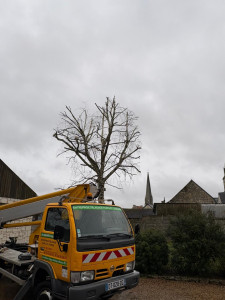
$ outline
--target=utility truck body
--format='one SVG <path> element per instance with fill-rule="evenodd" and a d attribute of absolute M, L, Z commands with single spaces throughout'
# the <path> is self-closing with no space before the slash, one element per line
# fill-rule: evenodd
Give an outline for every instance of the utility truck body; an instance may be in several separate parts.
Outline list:
<path fill-rule="evenodd" d="M 0 207 L 0 216 L 3 228 L 14 226 L 21 223 L 7 224 L 6 223 L 24 215 L 28 216 L 43 213 L 41 217 L 33 222 L 25 225 L 32 225 L 32 230 L 28 247 L 28 252 L 20 251 L 3 246 L 0 250 L 0 272 L 23 286 L 14 300 L 22 299 L 29 289 L 33 289 L 35 299 L 39 300 L 44 299 L 67 299 L 72 300 L 109 298 L 115 293 L 124 289 L 135 287 L 138 283 L 140 273 L 134 270 L 135 262 L 135 255 L 134 234 L 131 226 L 123 210 L 119 206 L 100 203 L 96 203 L 90 193 L 92 187 L 88 185 L 80 185 L 74 188 L 22 201 L 18 207 L 12 206 Z M 24 214 L 18 211 L 24 207 Z M 11 210 L 15 216 L 11 216 Z"/>

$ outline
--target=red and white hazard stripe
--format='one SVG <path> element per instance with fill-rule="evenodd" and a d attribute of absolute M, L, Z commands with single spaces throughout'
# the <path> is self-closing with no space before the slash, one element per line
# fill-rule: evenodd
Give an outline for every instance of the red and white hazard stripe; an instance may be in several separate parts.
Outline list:
<path fill-rule="evenodd" d="M 103 261 L 114 259 L 118 258 L 123 257 L 134 254 L 134 247 L 128 247 L 130 248 L 126 248 L 118 250 L 102 252 L 97 253 L 85 254 L 83 256 L 82 262 L 85 263 L 89 263 Z"/>

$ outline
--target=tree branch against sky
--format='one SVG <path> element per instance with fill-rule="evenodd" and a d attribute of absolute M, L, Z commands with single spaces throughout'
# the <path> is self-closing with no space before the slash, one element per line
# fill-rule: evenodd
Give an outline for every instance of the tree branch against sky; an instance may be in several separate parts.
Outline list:
<path fill-rule="evenodd" d="M 100 191 L 99 199 L 104 199 L 104 192 L 105 184 L 110 184 L 110 178 L 116 175 L 120 178 L 121 175 L 130 178 L 140 172 L 139 163 L 139 153 L 141 148 L 140 141 L 140 133 L 137 124 L 137 117 L 127 108 L 121 107 L 116 101 L 115 97 L 111 99 L 107 97 L 104 107 L 95 103 L 96 113 L 89 114 L 88 109 L 83 109 L 77 117 L 70 107 L 66 106 L 66 110 L 60 114 L 62 120 L 64 124 L 55 130 L 54 137 L 63 144 L 63 150 L 60 154 L 69 153 L 69 161 L 74 161 L 76 166 L 75 169 L 75 183 L 93 181 L 97 184 Z"/>

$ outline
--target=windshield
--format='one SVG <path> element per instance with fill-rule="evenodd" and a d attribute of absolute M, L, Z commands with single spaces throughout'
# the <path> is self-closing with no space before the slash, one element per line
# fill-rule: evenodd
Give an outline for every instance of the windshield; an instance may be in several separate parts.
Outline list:
<path fill-rule="evenodd" d="M 113 238 L 113 236 L 122 236 L 120 237 L 129 236 L 133 236 L 131 228 L 123 212 L 119 207 L 115 207 L 99 205 L 73 205 L 73 211 L 75 220 L 77 235 L 78 238 L 91 237 L 104 237 Z"/>

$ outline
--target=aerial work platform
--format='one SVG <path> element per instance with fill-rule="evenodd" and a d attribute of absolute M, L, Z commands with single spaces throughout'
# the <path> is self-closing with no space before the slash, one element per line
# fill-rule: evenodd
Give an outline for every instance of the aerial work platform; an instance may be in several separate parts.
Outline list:
<path fill-rule="evenodd" d="M 93 186 L 88 185 L 80 185 L 67 189 L 36 197 L 23 200 L 19 200 L 13 203 L 0 206 L 0 228 L 4 224 L 13 221 L 24 218 L 43 213 L 44 209 L 48 203 L 56 203 L 62 200 L 65 202 L 80 202 L 85 201 L 88 192 L 95 194 L 96 190 L 96 186 L 92 185 Z"/>

